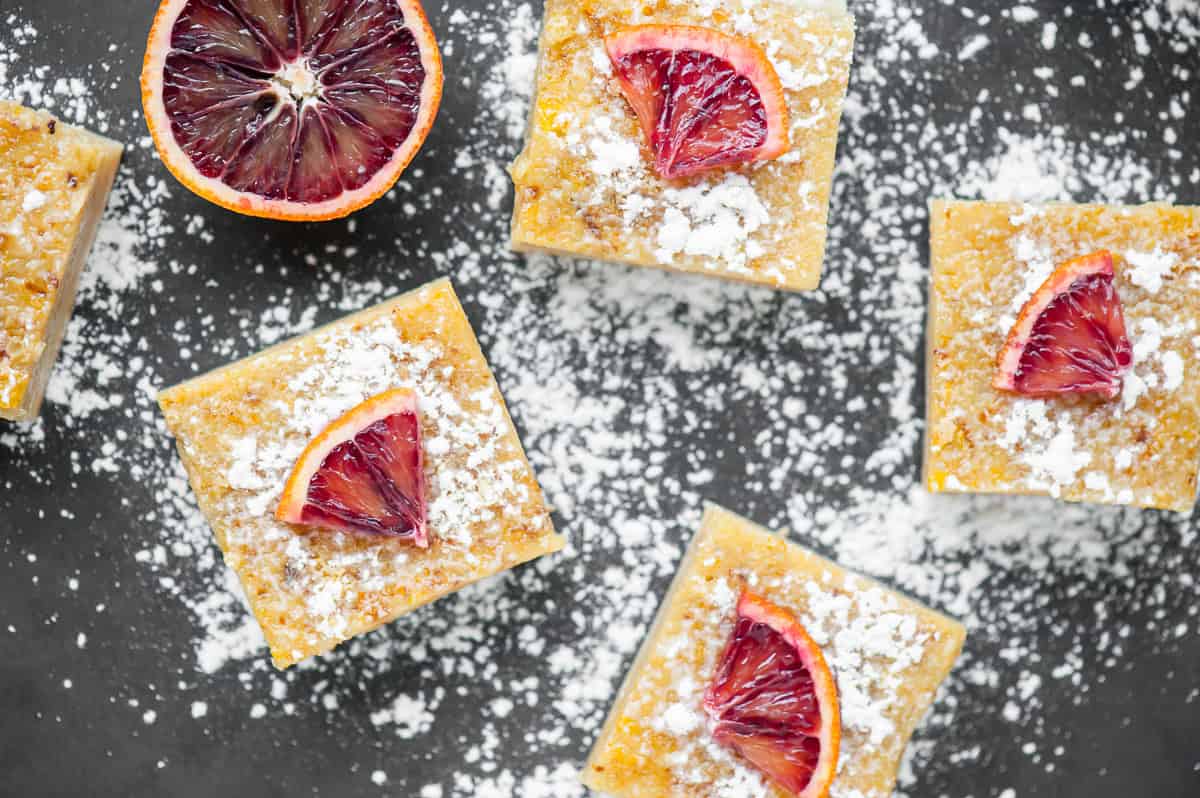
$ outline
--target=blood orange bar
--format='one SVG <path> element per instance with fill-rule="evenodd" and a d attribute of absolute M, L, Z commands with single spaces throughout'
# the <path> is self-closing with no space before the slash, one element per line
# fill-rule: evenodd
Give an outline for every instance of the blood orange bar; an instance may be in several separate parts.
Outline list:
<path fill-rule="evenodd" d="M 38 415 L 47 383 L 73 308 L 78 281 L 93 243 L 122 152 L 122 144 L 63 123 L 47 113 L 31 110 L 10 102 L 0 101 L 0 418 L 27 422 Z"/>
<path fill-rule="evenodd" d="M 594 746 L 582 777 L 588 787 L 616 798 L 709 798 L 713 796 L 786 797 L 741 759 L 714 743 L 702 707 L 703 695 L 732 628 L 735 605 L 742 585 L 794 615 L 821 649 L 837 681 L 842 717 L 840 766 L 829 795 L 835 798 L 882 798 L 890 796 L 906 744 L 959 655 L 966 634 L 962 625 L 876 582 L 854 574 L 726 510 L 710 505 Z"/>
<path fill-rule="evenodd" d="M 1123 206 L 936 201 L 931 204 L 931 282 L 927 363 L 927 423 L 924 479 L 930 491 L 1039 494 L 1070 500 L 1190 511 L 1195 503 L 1200 443 L 1200 208 L 1161 205 Z M 992 387 L 999 354 L 1023 304 L 1060 263 L 1102 250 L 1113 253 L 1115 280 L 1135 361 L 1117 397 L 1109 401 L 1093 396 L 1028 398 Z"/>
<path fill-rule="evenodd" d="M 475 581 L 562 548 L 495 381 L 450 282 L 441 280 L 163 392 L 158 399 L 178 448 L 197 499 L 264 632 L 276 666 L 287 667 Z M 420 407 L 428 504 L 429 548 L 419 548 L 407 539 L 305 528 L 278 521 L 274 511 L 293 465 L 310 440 L 331 422 L 366 399 L 398 387 L 414 391 Z"/>
<path fill-rule="evenodd" d="M 840 116 L 850 68 L 855 25 L 840 0 L 732 0 L 722 3 L 661 3 L 649 6 L 606 0 L 547 0 L 540 43 L 535 98 L 524 149 L 509 169 L 516 189 L 511 242 L 517 251 L 541 251 L 713 275 L 792 290 L 814 289 L 819 283 L 825 245 L 827 213 Z M 603 38 L 631 24 L 693 25 L 752 40 L 765 51 L 782 83 L 790 118 L 790 150 L 778 158 L 666 182 L 654 175 L 640 126 L 614 78 Z"/>

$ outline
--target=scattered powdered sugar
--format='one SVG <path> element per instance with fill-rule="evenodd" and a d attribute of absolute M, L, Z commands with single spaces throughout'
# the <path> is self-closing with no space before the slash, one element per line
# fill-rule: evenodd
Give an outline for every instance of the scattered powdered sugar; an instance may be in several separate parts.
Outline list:
<path fill-rule="evenodd" d="M 703 719 L 698 709 L 698 701 L 690 700 L 684 703 L 678 702 L 670 704 L 660 717 L 655 718 L 652 725 L 656 728 L 675 736 L 686 736 L 700 727 L 703 723 Z M 693 690 L 681 691 L 682 694 L 695 698 Z"/>
<path fill-rule="evenodd" d="M 751 274 L 748 263 L 764 253 L 764 248 L 754 238 L 754 234 L 771 219 L 769 212 L 744 174 L 730 173 L 681 188 L 662 186 L 654 193 L 648 193 L 646 187 L 649 174 L 640 148 L 636 141 L 617 127 L 612 116 L 600 113 L 590 117 L 582 134 L 570 128 L 564 138 L 569 148 L 584 156 L 593 177 L 593 187 L 587 201 L 589 205 L 617 201 L 627 228 L 644 218 L 659 218 L 654 255 L 659 261 L 670 264 L 679 254 L 704 257 L 711 266 L 739 273 Z"/>
<path fill-rule="evenodd" d="M 1150 317 L 1127 320 L 1132 343 L 1134 367 L 1125 377 L 1122 393 L 1122 403 L 1126 411 L 1131 411 L 1142 397 L 1153 391 L 1171 392 L 1180 387 L 1183 381 L 1183 361 L 1177 350 L 1180 344 L 1194 337 L 1194 325 L 1184 322 L 1164 326 L 1158 319 Z M 1173 341 L 1175 348 L 1165 348 L 1163 343 Z"/>
<path fill-rule="evenodd" d="M 101 133 L 108 132 L 110 110 L 99 107 L 89 84 L 82 76 L 57 76 L 46 66 L 31 67 L 22 61 L 22 53 L 35 43 L 40 31 L 33 25 L 20 19 L 16 14 L 10 13 L 3 16 L 7 40 L 0 52 L 0 97 L 48 111 L 69 122 L 84 124 Z"/>
<path fill-rule="evenodd" d="M 35 189 L 28 192 L 24 197 L 22 203 L 22 211 L 27 213 L 31 211 L 35 210 L 44 206 L 47 200 L 47 196 L 43 193 Z"/>
<path fill-rule="evenodd" d="M 982 51 L 989 45 L 990 41 L 989 37 L 983 34 L 976 34 L 967 41 L 959 50 L 958 57 L 959 61 L 966 61 L 972 59 Z"/>
<path fill-rule="evenodd" d="M 500 452 L 508 424 L 504 411 L 487 390 L 471 395 L 464 406 L 449 387 L 452 369 L 435 365 L 441 351 L 434 343 L 418 346 L 404 342 L 390 318 L 385 318 L 351 334 L 325 334 L 320 340 L 321 358 L 287 382 L 289 395 L 297 398 L 289 405 L 279 400 L 275 406 L 290 420 L 286 426 L 263 430 L 259 437 L 238 437 L 227 441 L 231 457 L 225 476 L 231 487 L 254 493 L 243 500 L 250 519 L 264 519 L 277 502 L 291 468 L 308 442 L 332 421 L 370 397 L 395 387 L 408 387 L 417 394 L 419 411 L 436 425 L 439 434 L 424 441 L 432 474 L 429 484 L 428 512 L 430 528 L 438 537 L 462 546 L 470 546 L 472 526 L 492 520 L 492 510 L 515 492 L 514 463 Z M 313 611 L 333 624 L 340 596 L 335 585 L 327 585 L 314 596 Z M 304 538 L 294 537 L 288 544 L 295 549 L 289 561 L 295 573 L 304 574 L 309 556 Z M 470 451 L 469 469 L 446 468 L 444 454 L 450 451 Z M 285 527 L 266 520 L 263 536 L 283 535 Z M 369 567 L 363 578 L 371 582 Z"/>
<path fill-rule="evenodd" d="M 564 138 L 571 149 L 590 157 L 588 164 L 594 176 L 595 191 L 587 200 L 589 204 L 597 204 L 617 197 L 625 225 L 631 225 L 654 208 L 655 201 L 639 190 L 648 173 L 639 147 L 633 139 L 617 130 L 611 116 L 597 114 L 588 122 L 586 133 L 582 136 L 571 127 Z"/>
<path fill-rule="evenodd" d="M 1160 360 L 1164 376 L 1163 387 L 1164 391 L 1173 391 L 1177 389 L 1183 384 L 1184 374 L 1184 366 L 1182 358 L 1177 352 L 1169 351 L 1162 354 Z"/>
<path fill-rule="evenodd" d="M 1135 250 L 1125 251 L 1124 258 L 1131 267 L 1125 273 L 1129 280 L 1152 295 L 1157 293 L 1161 288 L 1165 277 L 1169 275 L 1179 263 L 1178 253 L 1156 249 L 1152 252 L 1142 252 Z"/>
<path fill-rule="evenodd" d="M 190 608 L 200 620 L 204 633 L 196 642 L 196 666 L 205 673 L 216 673 L 229 663 L 260 655 L 266 644 L 261 629 L 249 613 L 240 584 L 231 569 L 221 568 L 219 588 L 198 596 L 190 604 Z M 165 565 L 165 555 L 160 558 Z"/>
<path fill-rule="evenodd" d="M 657 237 L 657 257 L 669 264 L 678 253 L 701 256 L 718 261 L 734 272 L 750 273 L 747 263 L 763 254 L 763 247 L 753 239 L 753 234 L 770 219 L 768 209 L 758 198 L 751 183 L 744 175 L 731 173 L 715 184 L 702 183 L 684 188 L 667 188 L 661 193 L 666 209 Z"/>
<path fill-rule="evenodd" d="M 614 129 L 612 117 L 598 115 L 590 121 L 590 135 L 587 140 L 587 147 L 593 157 L 590 167 L 600 179 L 613 179 L 631 173 L 641 172 L 643 163 L 640 149 L 632 139 L 621 135 Z M 614 180 L 614 190 L 622 190 L 622 183 Z"/>
<path fill-rule="evenodd" d="M 965 171 L 953 192 L 956 196 L 994 201 L 1042 202 L 1049 201 L 1065 201 L 1083 194 L 1086 201 L 1122 201 L 1132 196 L 1167 200 L 1170 196 L 1160 196 L 1154 171 L 1138 160 L 1120 157 L 1115 148 L 1126 142 L 1127 135 L 1115 134 L 1098 147 L 1087 141 L 1077 141 L 1043 133 L 1028 135 L 1017 134 L 1004 125 L 997 129 L 998 151 L 981 161 L 965 164 Z M 1107 172 L 1109 177 L 1101 184 L 1090 184 L 1076 166 L 1086 162 L 1089 174 L 1098 175 Z"/>
<path fill-rule="evenodd" d="M 896 730 L 887 714 L 903 684 L 901 673 L 921 660 L 929 635 L 919 632 L 914 617 L 901 611 L 895 599 L 877 587 L 851 579 L 846 588 L 856 591 L 853 601 L 844 596 L 831 593 L 812 582 L 807 587 L 809 601 L 807 617 L 802 620 L 806 629 L 829 656 L 831 666 L 837 675 L 843 723 L 865 735 L 864 751 L 846 750 L 847 761 L 853 761 L 854 755 L 869 755 L 869 749 L 882 745 Z"/>
<path fill-rule="evenodd" d="M 1012 328 L 1021 309 L 1053 273 L 1056 265 L 1051 249 L 1027 234 L 1020 234 L 1011 239 L 1010 246 L 1014 257 L 1021 265 L 1022 285 L 1005 312 L 998 317 L 995 323 L 998 329 L 1005 333 Z"/>
<path fill-rule="evenodd" d="M 533 91 L 537 61 L 535 41 L 540 25 L 540 20 L 529 2 L 516 2 L 505 13 L 503 36 L 507 55 L 500 63 L 498 69 L 500 79 L 485 81 L 481 93 L 484 100 L 498 102 L 497 116 L 504 125 L 507 138 L 514 141 L 523 137 Z M 469 27 L 477 24 L 468 18 L 461 20 Z"/>
<path fill-rule="evenodd" d="M 345 794 L 399 794 L 433 798 L 579 798 L 578 769 L 708 497 L 793 532 L 793 537 L 965 619 L 970 629 L 964 658 L 910 750 L 901 785 L 913 795 L 983 793 L 1007 778 L 980 751 L 1005 759 L 1042 793 L 1064 787 L 1059 761 L 1087 753 L 1076 731 L 1096 718 L 1075 711 L 1138 667 L 1183 712 L 1194 712 L 1195 693 L 1166 674 L 1196 649 L 1194 532 L 1187 522 L 1153 513 L 1013 497 L 929 496 L 918 483 L 925 288 L 925 198 L 944 195 L 1019 200 L 1166 200 L 1195 197 L 1198 164 L 1186 147 L 1194 81 L 1184 58 L 1199 42 L 1194 4 L 1168 0 L 1141 4 L 1129 15 L 1034 13 L 1033 3 L 968 18 L 979 30 L 942 43 L 946 15 L 974 6 L 885 1 L 858 5 L 858 42 L 834 191 L 823 289 L 798 298 L 686 276 L 541 258 L 517 259 L 506 253 L 508 161 L 520 146 L 532 84 L 537 14 L 527 2 L 433 13 L 448 64 L 447 100 L 433 137 L 394 192 L 354 220 L 323 225 L 318 233 L 253 225 L 192 199 L 155 163 L 139 117 L 99 107 L 120 95 L 136 106 L 136 68 L 113 71 L 125 94 L 97 92 L 100 75 L 33 64 L 39 33 L 10 14 L 0 35 L 0 94 L 39 104 L 132 144 L 85 277 L 43 420 L 0 430 L 3 478 L 17 532 L 5 532 L 10 572 L 58 617 L 36 636 L 61 633 L 72 651 L 85 631 L 89 656 L 104 650 L 103 622 L 118 592 L 140 595 L 155 645 L 129 651 L 130 672 L 91 674 L 138 729 L 153 701 L 155 743 L 177 753 L 196 728 L 233 716 L 302 739 L 317 728 L 328 767 L 347 767 Z M 261 639 L 195 505 L 153 402 L 155 390 L 436 276 L 450 273 L 463 297 L 569 545 L 569 551 L 461 592 L 284 674 L 270 669 Z M 129 555 L 138 576 L 112 588 L 112 562 L 88 573 L 80 591 L 101 590 L 88 613 L 54 570 L 42 524 L 71 511 Z M 981 77 L 1013 34 L 1032 43 L 1001 94 Z M 254 468 L 235 473 L 250 493 L 265 493 L 274 472 L 257 470 L 271 440 L 229 441 Z M 1182 378 L 1182 366 L 1166 347 L 1134 368 L 1170 386 Z M 1115 102 L 1080 123 L 1061 99 L 1100 96 Z M 1157 720 L 1132 714 L 1112 721 L 1112 734 L 1150 734 Z M 79 683 L 82 667 L 67 660 L 49 669 L 50 684 Z M 27 619 L 10 614 L 1 626 L 22 644 L 36 639 Z M 1163 117 L 1118 110 L 1127 100 L 1139 109 L 1151 84 Z M 958 54 L 977 31 L 992 43 L 961 63 Z M 13 496 L 43 497 L 42 516 L 27 515 Z M 695 719 L 692 705 L 662 719 L 681 728 Z M 66 689 L 61 712 L 68 722 L 82 719 Z M 854 698 L 855 715 L 869 727 L 871 702 Z M 115 498 L 102 506 L 74 502 L 97 491 Z M 752 773 L 730 798 L 759 790 Z M 1139 35 L 1155 55 L 1139 55 Z M 1043 121 L 1022 114 L 1033 103 Z"/>
<path fill-rule="evenodd" d="M 1064 488 L 1073 484 L 1078 480 L 1080 473 L 1091 461 L 1091 454 L 1081 449 L 1076 437 L 1075 426 L 1070 417 L 1064 414 L 1051 419 L 1048 414 L 1049 406 L 1046 401 L 1019 399 L 1012 402 L 1004 422 L 1004 432 L 998 443 L 1014 455 L 1014 459 L 1030 467 L 1027 483 L 1031 489 L 1045 488 L 1054 497 L 1059 496 Z"/>
<path fill-rule="evenodd" d="M 445 691 L 439 687 L 434 689 L 432 699 L 426 700 L 421 694 L 415 697 L 402 694 L 396 697 L 389 706 L 371 713 L 370 720 L 373 725 L 391 727 L 396 735 L 405 739 L 410 739 L 429 731 L 435 719 L 434 712 L 444 699 Z"/>

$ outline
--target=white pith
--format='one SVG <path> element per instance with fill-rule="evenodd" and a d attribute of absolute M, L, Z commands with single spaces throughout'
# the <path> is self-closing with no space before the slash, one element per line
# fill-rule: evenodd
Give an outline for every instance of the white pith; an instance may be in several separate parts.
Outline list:
<path fill-rule="evenodd" d="M 320 96 L 320 85 L 316 75 L 309 66 L 306 59 L 300 57 L 294 61 L 284 65 L 271 80 L 281 92 L 289 95 L 298 104 Z"/>

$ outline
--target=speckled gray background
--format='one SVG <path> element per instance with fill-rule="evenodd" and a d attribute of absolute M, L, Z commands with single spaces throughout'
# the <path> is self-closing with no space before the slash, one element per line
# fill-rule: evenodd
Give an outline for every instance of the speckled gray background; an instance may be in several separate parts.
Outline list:
<path fill-rule="evenodd" d="M 153 516 L 162 498 L 156 480 L 96 472 L 85 466 L 117 432 L 156 429 L 146 401 L 74 421 L 61 405 L 47 405 L 44 443 L 0 446 L 0 794 L 13 796 L 414 795 L 426 783 L 453 788 L 453 773 L 483 774 L 463 757 L 480 740 L 480 706 L 530 674 L 556 685 L 546 654 L 528 652 L 518 631 L 534 622 L 550 652 L 559 643 L 586 647 L 588 632 L 567 617 L 592 605 L 583 584 L 622 560 L 619 547 L 594 544 L 618 503 L 633 514 L 660 519 L 671 551 L 688 538 L 701 493 L 766 523 L 787 523 L 786 496 L 841 507 L 855 484 L 903 486 L 919 466 L 916 441 L 906 441 L 894 475 L 864 465 L 892 430 L 887 412 L 861 413 L 848 440 L 803 465 L 754 443 L 778 398 L 737 388 L 728 375 L 729 362 L 753 362 L 767 373 L 795 366 L 810 376 L 787 387 L 818 419 L 842 418 L 845 392 L 826 392 L 830 357 L 857 392 L 874 402 L 897 390 L 888 353 L 920 347 L 885 322 L 891 237 L 925 254 L 924 194 L 1000 148 L 999 128 L 1060 131 L 1104 152 L 1103 136 L 1125 132 L 1116 146 L 1147 164 L 1155 178 L 1149 194 L 1196 202 L 1200 111 L 1191 108 L 1200 55 L 1151 32 L 1142 54 L 1130 23 L 1147 13 L 1148 3 L 1030 2 L 1067 43 L 1047 52 L 1037 26 L 1017 25 L 997 14 L 1004 3 L 898 0 L 898 7 L 918 10 L 924 32 L 944 52 L 867 79 L 856 71 L 840 150 L 875 153 L 873 170 L 845 170 L 838 178 L 827 270 L 835 287 L 806 298 L 650 278 L 628 269 L 561 263 L 530 266 L 487 254 L 503 241 L 503 216 L 482 208 L 479 185 L 451 167 L 472 138 L 485 98 L 449 79 L 437 126 L 398 193 L 357 215 L 357 225 L 289 226 L 225 214 L 173 185 L 164 206 L 169 219 L 200 212 L 215 243 L 176 233 L 146 256 L 198 267 L 160 272 L 162 290 L 126 293 L 120 320 L 84 303 L 82 335 L 129 330 L 121 357 L 140 351 L 162 385 L 251 352 L 263 310 L 282 301 L 294 315 L 315 304 L 317 322 L 336 318 L 343 284 L 379 285 L 358 294 L 381 297 L 446 273 L 454 276 L 486 350 L 493 353 L 502 389 L 521 382 L 517 369 L 535 360 L 585 393 L 617 391 L 629 407 L 612 425 L 619 433 L 646 423 L 636 410 L 647 395 L 677 395 L 660 443 L 666 476 L 648 483 L 637 473 L 614 474 L 555 517 L 577 540 L 575 560 L 543 574 L 530 567 L 497 590 L 437 603 L 382 633 L 392 664 L 382 675 L 359 648 L 292 676 L 293 711 L 251 720 L 248 708 L 269 694 L 272 675 L 266 667 L 229 667 L 209 676 L 195 670 L 193 614 L 133 554 L 171 538 Z M 924 736 L 911 796 L 1016 796 L 1186 798 L 1200 794 L 1200 636 L 1195 628 L 1200 549 L 1185 525 L 1149 512 L 1132 554 L 1107 536 L 1122 569 L 996 567 L 979 591 L 1022 598 L 1029 616 L 1011 629 L 1012 610 L 987 615 L 972 633 L 967 658 L 1000 672 L 1000 685 L 953 680 Z M 22 61 L 89 75 L 119 139 L 142 138 L 137 77 L 153 1 L 0 0 L 0 22 L 12 13 L 40 30 Z M 541 707 L 520 706 L 501 721 L 489 715 L 495 763 L 519 777 L 546 765 L 582 761 L 597 717 L 564 728 L 562 743 L 532 746 L 526 735 L 549 721 Z M 679 372 L 653 336 L 627 335 L 620 305 L 594 297 L 601 282 L 613 293 L 646 294 L 632 304 L 661 313 L 716 355 L 711 365 Z M 442 675 L 434 662 L 408 663 L 403 653 L 453 617 L 483 630 L 481 672 Z M 368 720 L 393 694 L 446 688 L 431 731 L 405 740 Z M 1015 639 L 1023 667 L 1045 672 L 1035 708 L 1018 725 L 998 718 L 1011 666 L 1000 657 Z M 590 303 L 589 333 L 532 325 L 526 341 L 499 340 L 514 330 L 502 321 L 562 302 Z M 459 28 L 446 74 L 480 83 L 506 51 L 504 40 L 480 47 Z M 897 25 L 871 22 L 893 4 L 860 4 L 859 54 L 914 44 L 894 37 Z M 870 205 L 882 175 L 911 175 L 916 194 L 891 200 L 907 209 L 878 216 Z M 862 329 L 879 359 L 851 350 L 832 354 L 804 338 Z M 150 149 L 132 146 L 121 179 L 167 176 Z M 1172 97 L 1182 105 L 1177 158 L 1154 133 Z M 534 435 L 526 440 L 543 479 L 573 483 L 549 471 L 555 437 Z M 1051 96 L 1031 73 L 1049 67 L 1064 88 L 1070 74 L 1087 73 L 1087 88 Z M 644 623 L 670 576 L 665 566 L 631 602 Z M 987 49 L 962 64 L 956 54 L 989 12 Z M 1118 654 L 1093 651 L 1095 629 L 1128 627 Z M 171 460 L 164 437 L 132 460 L 156 469 Z M 184 562 L 172 573 L 189 596 L 204 592 L 203 578 Z M 513 409 L 519 427 L 536 427 L 537 402 L 517 400 Z M 435 4 L 427 9 L 438 35 L 447 34 L 452 8 Z M 1052 676 L 1055 664 L 1078 657 L 1077 682 Z M 458 244 L 485 254 L 466 269 L 460 253 L 437 259 Z M 698 491 L 685 486 L 698 465 L 715 477 Z M 1028 513 L 1030 526 L 1056 523 L 1038 503 Z M 110 387 L 133 396 L 142 370 Z M 310 698 L 319 690 L 338 696 L 335 711 Z M 862 236 L 860 223 L 872 217 L 888 228 Z M 761 476 L 782 458 L 789 466 L 779 479 Z M 188 708 L 206 700 L 209 714 L 198 723 Z M 1042 123 L 1022 117 L 1030 102 L 1041 108 Z M 512 143 L 501 139 L 490 154 L 510 157 Z M 1095 190 L 1085 182 L 1070 189 L 1081 200 Z M 1141 82 L 1127 89 L 1133 63 L 1142 70 Z M 378 768 L 389 774 L 382 788 L 368 778 Z M 0 47 L 17 47 L 4 24 Z M 1072 47 L 1086 32 L 1093 46 Z M 421 196 L 410 214 L 400 205 Z"/>

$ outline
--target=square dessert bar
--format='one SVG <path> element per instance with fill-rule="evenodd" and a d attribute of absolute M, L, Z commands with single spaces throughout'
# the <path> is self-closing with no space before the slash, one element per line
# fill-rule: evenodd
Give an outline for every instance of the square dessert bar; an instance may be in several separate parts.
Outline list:
<path fill-rule="evenodd" d="M 510 168 L 516 191 L 511 243 L 517 251 L 541 251 L 714 275 L 793 290 L 815 289 L 819 282 L 825 244 L 827 212 L 841 109 L 848 80 L 854 34 L 853 20 L 840 0 L 732 0 L 720 3 L 695 3 L 667 0 L 642 5 L 608 0 L 547 0 L 540 43 L 535 98 L 524 149 Z M 603 39 L 625 25 L 649 23 L 700 26 L 753 39 L 767 53 L 782 83 L 790 116 L 790 150 L 779 158 L 667 182 L 657 177 L 638 121 L 617 86 Z"/>
<path fill-rule="evenodd" d="M 38 416 L 46 386 L 74 306 L 77 283 L 91 248 L 122 153 L 121 144 L 61 122 L 49 114 L 0 100 L 0 418 L 27 422 Z"/>
<path fill-rule="evenodd" d="M 390 621 L 447 593 L 562 547 L 493 376 L 449 281 L 443 279 L 170 389 L 158 397 L 201 509 L 212 527 L 228 565 L 237 573 L 278 667 L 286 667 Z M 277 521 L 273 513 L 292 466 L 311 439 L 343 413 L 368 398 L 399 387 L 416 393 L 420 408 L 428 502 L 429 548 L 419 548 L 406 539 L 304 528 Z"/>
<path fill-rule="evenodd" d="M 831 798 L 884 798 L 891 795 L 903 751 L 961 650 L 965 635 L 962 625 L 873 581 L 854 574 L 726 510 L 710 505 L 643 645 L 621 689 L 585 767 L 583 783 L 615 798 L 659 798 L 729 796 L 782 797 L 786 794 L 766 782 L 743 761 L 714 743 L 700 702 L 733 626 L 734 608 L 742 585 L 792 613 L 819 646 L 837 681 L 842 717 L 840 764 L 830 792 Z"/>
<path fill-rule="evenodd" d="M 1040 206 L 1000 203 L 936 201 L 931 204 L 931 283 L 928 328 L 925 481 L 930 491 L 1046 494 L 1064 499 L 1189 511 L 1195 503 L 1200 439 L 1200 209 L 1154 205 L 1132 207 L 1056 204 Z M 1105 249 L 1113 254 L 1116 292 L 1120 297 L 1134 362 L 1118 397 L 1107 401 L 1093 396 L 1027 398 L 993 388 L 998 355 L 1020 309 L 1059 263 Z"/>

